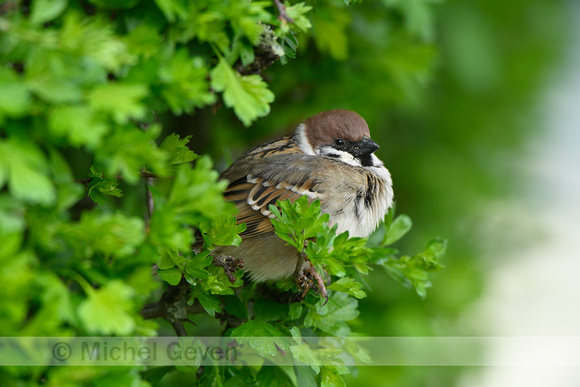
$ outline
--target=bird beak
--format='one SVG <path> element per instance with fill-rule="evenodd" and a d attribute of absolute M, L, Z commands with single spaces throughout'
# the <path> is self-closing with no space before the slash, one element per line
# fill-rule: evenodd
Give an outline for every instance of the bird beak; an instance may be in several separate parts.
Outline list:
<path fill-rule="evenodd" d="M 378 149 L 379 149 L 379 145 L 371 139 L 365 136 L 363 139 L 353 144 L 353 146 L 351 150 L 351 154 L 356 157 L 367 156 L 373 153 Z"/>

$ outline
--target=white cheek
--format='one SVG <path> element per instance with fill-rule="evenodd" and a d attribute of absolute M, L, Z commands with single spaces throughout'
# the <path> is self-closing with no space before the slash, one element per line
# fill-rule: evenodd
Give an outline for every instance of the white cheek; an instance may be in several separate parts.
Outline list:
<path fill-rule="evenodd" d="M 374 154 L 372 154 L 371 157 L 373 166 L 384 166 L 383 162 Z"/>
<path fill-rule="evenodd" d="M 361 163 L 359 159 L 356 158 L 351 154 L 345 151 L 338 150 L 332 147 L 328 146 L 323 146 L 316 149 L 316 154 L 320 156 L 324 156 L 336 160 L 341 161 L 347 164 L 354 166 L 360 167 Z"/>
<path fill-rule="evenodd" d="M 306 135 L 306 128 L 304 124 L 302 122 L 297 128 L 295 132 L 296 139 L 297 143 L 298 146 L 303 153 L 307 155 L 315 155 L 315 153 Z"/>

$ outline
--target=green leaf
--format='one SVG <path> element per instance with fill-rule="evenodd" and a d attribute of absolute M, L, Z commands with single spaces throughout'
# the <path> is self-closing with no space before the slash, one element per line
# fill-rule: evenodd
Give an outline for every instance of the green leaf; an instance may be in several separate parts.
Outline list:
<path fill-rule="evenodd" d="M 155 0 L 155 2 L 159 8 L 163 13 L 169 22 L 173 22 L 177 19 L 183 18 L 187 16 L 187 7 L 183 1 L 177 0 Z"/>
<path fill-rule="evenodd" d="M 409 287 L 413 286 L 420 297 L 425 299 L 426 295 L 426 289 L 431 286 L 431 273 L 438 271 L 443 267 L 439 262 L 440 257 L 445 253 L 447 241 L 439 239 L 435 239 L 429 242 L 425 250 L 413 256 L 403 256 L 397 259 L 390 258 L 378 261 L 392 277 L 405 286 Z"/>
<path fill-rule="evenodd" d="M 298 366 L 294 366 L 294 370 L 296 377 L 296 386 L 314 387 L 318 386 L 316 379 L 316 375 L 319 371 L 319 368 L 315 366 L 308 367 Z M 318 371 L 313 369 L 315 367 L 318 369 Z"/>
<path fill-rule="evenodd" d="M 96 87 L 88 94 L 87 98 L 92 108 L 98 111 L 102 111 L 110 114 L 116 123 L 122 124 L 127 123 L 129 119 L 141 119 L 145 118 L 146 108 L 142 101 L 149 91 L 146 85 L 136 84 L 108 83 Z"/>
<path fill-rule="evenodd" d="M 140 0 L 89 0 L 89 2 L 96 5 L 100 7 L 115 9 L 124 8 L 131 8 L 135 6 Z"/>
<path fill-rule="evenodd" d="M 231 331 L 231 337 L 235 337 L 237 342 L 242 345 L 247 344 L 258 352 L 262 357 L 271 357 L 277 354 L 277 346 L 283 350 L 286 350 L 286 340 L 280 339 L 278 337 L 284 337 L 281 331 L 276 328 L 272 325 L 264 321 L 256 320 L 250 320 Z"/>
<path fill-rule="evenodd" d="M 77 105 L 75 106 L 66 106 L 56 108 L 49 113 L 48 122 L 48 127 L 51 133 L 58 137 L 64 137 L 68 139 L 71 145 L 76 146 L 87 145 L 90 149 L 99 146 L 103 137 L 109 130 L 109 126 L 97 118 L 92 109 L 85 105 Z"/>
<path fill-rule="evenodd" d="M 70 293 L 68 288 L 53 272 L 48 272 L 44 273 L 40 273 L 36 279 L 36 280 L 43 290 L 41 297 L 43 304 L 54 306 L 56 312 L 54 317 L 60 322 L 76 323 L 76 319 Z"/>
<path fill-rule="evenodd" d="M 143 219 L 139 217 L 129 217 L 120 213 L 107 214 L 96 211 L 84 212 L 81 216 L 80 222 L 62 225 L 59 232 L 60 236 L 65 240 L 79 253 L 80 257 L 89 257 L 95 252 L 118 257 L 123 257 L 134 254 L 138 246 L 144 241 L 145 235 L 144 229 L 145 227 Z"/>
<path fill-rule="evenodd" d="M 67 5 L 68 0 L 36 0 L 32 2 L 30 18 L 30 22 L 33 24 L 40 24 L 45 23 L 52 20 L 57 17 L 63 12 Z"/>
<path fill-rule="evenodd" d="M 293 385 L 290 379 L 281 367 L 265 366 L 264 365 L 256 375 L 256 381 L 257 385 L 263 386 L 274 387 L 285 387 Z"/>
<path fill-rule="evenodd" d="M 346 385 L 342 377 L 334 370 L 330 367 L 323 367 L 320 374 L 321 382 L 320 387 L 341 387 Z"/>
<path fill-rule="evenodd" d="M 235 296 L 229 296 L 223 297 L 225 304 L 225 308 L 228 313 L 244 320 L 248 320 L 248 308 L 238 297 L 234 295 Z"/>
<path fill-rule="evenodd" d="M 159 269 L 157 272 L 160 278 L 165 281 L 174 286 L 178 284 L 181 280 L 182 276 L 182 272 L 176 268 L 174 268 L 176 267 L 165 270 Z"/>
<path fill-rule="evenodd" d="M 225 274 L 223 268 L 218 268 L 214 266 L 210 266 L 208 269 L 210 276 L 202 281 L 202 286 L 205 291 L 212 294 L 227 295 L 233 295 L 234 293 L 231 287 L 239 287 L 244 282 L 238 277 L 234 283 L 235 284 L 231 284 L 228 278 Z"/>
<path fill-rule="evenodd" d="M 254 305 L 254 318 L 259 320 L 266 321 L 278 321 L 283 319 L 288 312 L 288 305 L 279 303 L 275 301 L 264 299 L 256 299 Z"/>
<path fill-rule="evenodd" d="M 95 171 L 92 167 L 91 169 L 89 177 L 91 180 L 88 185 L 88 191 L 87 195 L 94 201 L 98 204 L 101 205 L 108 200 L 106 195 L 118 197 L 123 197 L 122 191 L 118 188 L 118 179 L 114 178 L 104 178 L 102 173 L 95 172 Z"/>
<path fill-rule="evenodd" d="M 311 22 L 305 15 L 313 9 L 311 5 L 307 5 L 303 2 L 298 3 L 291 5 L 287 2 L 285 2 L 286 12 L 289 17 L 294 20 L 293 24 L 299 29 L 303 32 L 307 32 L 312 26 Z"/>
<path fill-rule="evenodd" d="M 329 232 L 327 224 L 330 216 L 327 214 L 320 215 L 320 201 L 316 200 L 310 204 L 307 196 L 302 196 L 293 203 L 288 200 L 281 201 L 277 201 L 276 206 L 270 205 L 269 208 L 275 217 L 272 221 L 277 235 L 293 246 L 300 252 L 303 250 L 304 244 L 308 239 L 320 236 Z"/>
<path fill-rule="evenodd" d="M 290 305 L 289 309 L 288 316 L 290 320 L 294 320 L 299 319 L 302 314 L 303 308 L 302 304 L 298 303 L 294 303 Z"/>
<path fill-rule="evenodd" d="M 348 336 L 350 333 L 350 328 L 344 323 L 357 317 L 359 313 L 357 309 L 358 303 L 355 299 L 351 298 L 346 294 L 341 292 L 334 292 L 329 296 L 329 300 L 326 305 L 322 306 L 323 300 L 319 301 L 315 308 L 310 308 L 304 322 L 305 326 L 316 328 L 335 336 Z"/>
<path fill-rule="evenodd" d="M 161 150 L 155 145 L 154 140 L 161 129 L 159 125 L 152 125 L 145 131 L 131 124 L 130 124 L 114 131 L 100 147 L 95 150 L 95 165 L 108 176 L 115 176 L 121 173 L 125 181 L 130 184 L 136 184 L 140 179 L 141 170 L 146 166 L 148 170 L 162 177 L 170 174 L 169 166 L 166 161 L 167 153 Z"/>
<path fill-rule="evenodd" d="M 178 165 L 188 163 L 196 160 L 199 156 L 197 155 L 186 146 L 190 141 L 191 135 L 181 139 L 177 134 L 173 133 L 168 136 L 165 139 L 159 147 L 160 149 L 165 150 L 169 154 L 168 158 L 169 162 L 173 165 Z"/>
<path fill-rule="evenodd" d="M 442 257 L 445 253 L 447 246 L 447 240 L 437 238 L 430 241 L 425 249 L 425 253 L 428 259 L 432 261 L 437 260 Z"/>
<path fill-rule="evenodd" d="M 99 289 L 95 290 L 88 286 L 84 286 L 88 297 L 78 306 L 78 315 L 86 330 L 91 334 L 112 335 L 130 335 L 133 331 L 135 327 L 135 322 L 131 314 L 133 310 L 133 304 L 131 300 L 134 293 L 134 290 L 119 280 L 112 280 Z"/>
<path fill-rule="evenodd" d="M 367 296 L 365 292 L 361 290 L 362 284 L 349 277 L 345 277 L 334 282 L 326 288 L 333 290 L 338 291 L 349 294 L 359 299 L 363 298 Z"/>
<path fill-rule="evenodd" d="M 312 370 L 316 373 L 320 373 L 320 360 L 317 355 L 310 347 L 308 343 L 302 340 L 302 336 L 298 327 L 295 326 L 290 329 L 292 336 L 296 342 L 296 345 L 291 345 L 290 350 L 294 358 L 299 361 L 310 366 Z"/>
<path fill-rule="evenodd" d="M 194 299 L 198 300 L 206 312 L 211 316 L 215 316 L 215 313 L 221 313 L 221 303 L 220 299 L 213 295 L 205 293 L 205 292 L 197 286 L 192 293 L 190 300 L 190 304 L 193 304 Z"/>
<path fill-rule="evenodd" d="M 330 54 L 333 59 L 340 60 L 345 60 L 348 55 L 348 42 L 347 29 L 350 23 L 350 15 L 345 9 L 337 8 L 320 9 L 320 10 L 312 15 L 313 29 L 313 36 L 316 44 L 320 51 Z"/>
<path fill-rule="evenodd" d="M 40 149 L 30 142 L 25 142 L 8 139 L 0 139 L 0 189 L 7 182 L 10 192 L 14 197 L 31 203 L 35 203 L 45 205 L 50 205 L 54 203 L 56 199 L 56 190 L 48 175 L 48 164 L 46 159 Z"/>
<path fill-rule="evenodd" d="M 393 222 L 389 225 L 382 244 L 383 246 L 387 246 L 399 240 L 410 230 L 412 226 L 412 222 L 410 218 L 406 215 L 400 215 L 395 218 Z"/>
<path fill-rule="evenodd" d="M 274 94 L 267 88 L 266 84 L 259 75 L 252 75 L 242 76 L 231 68 L 225 59 L 221 58 L 218 64 L 211 72 L 211 84 L 214 89 L 219 92 L 223 92 L 223 100 L 227 107 L 233 107 L 235 113 L 245 126 L 249 126 L 256 118 L 266 116 L 270 111 L 269 103 L 274 102 Z"/>
<path fill-rule="evenodd" d="M 185 112 L 191 112 L 196 107 L 202 107 L 214 103 L 216 99 L 215 94 L 211 93 L 209 88 L 208 77 L 208 67 L 201 58 L 192 58 L 188 50 L 183 49 L 174 53 L 170 51 L 163 55 L 163 59 L 158 69 L 158 73 L 161 84 L 161 95 L 167 103 L 174 114 L 179 115 Z"/>
<path fill-rule="evenodd" d="M 210 265 L 213 259 L 211 255 L 210 256 L 207 250 L 197 255 L 187 262 L 185 266 L 185 272 L 194 278 L 201 279 L 207 279 L 209 276 L 209 272 L 203 268 L 205 268 Z"/>
<path fill-rule="evenodd" d="M 74 181 L 71 169 L 64 157 L 54 149 L 50 149 L 50 169 L 57 185 L 57 208 L 60 210 L 69 208 L 81 199 L 85 191 L 81 184 L 76 183 Z"/>
<path fill-rule="evenodd" d="M 210 159 L 206 156 L 199 158 L 193 169 L 187 164 L 179 166 L 172 186 L 167 205 L 172 206 L 180 215 L 182 220 L 192 225 L 197 225 L 202 221 L 208 219 L 217 219 L 226 215 L 234 214 L 235 208 L 232 204 L 225 201 L 222 194 L 228 184 L 225 180 L 218 181 L 219 175 L 216 171 L 212 170 L 212 164 Z"/>
<path fill-rule="evenodd" d="M 200 231 L 202 231 L 204 239 L 206 240 L 206 248 L 213 248 L 213 245 L 226 246 L 232 245 L 239 246 L 242 240 L 240 236 L 238 235 L 246 229 L 246 225 L 244 224 L 237 225 L 237 219 L 232 215 L 226 215 L 214 219 L 210 222 L 201 222 L 198 224 Z"/>

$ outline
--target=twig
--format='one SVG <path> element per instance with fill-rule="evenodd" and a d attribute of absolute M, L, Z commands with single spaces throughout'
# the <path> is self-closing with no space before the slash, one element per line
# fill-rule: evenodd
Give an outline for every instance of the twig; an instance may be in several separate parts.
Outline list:
<path fill-rule="evenodd" d="M 280 0 L 273 0 L 274 3 L 279 13 L 278 19 L 282 21 L 285 21 L 290 23 L 294 23 L 294 19 L 290 18 L 287 13 L 286 11 L 286 7 L 284 6 Z"/>
<path fill-rule="evenodd" d="M 154 202 L 152 193 L 149 187 L 153 185 L 153 178 L 149 177 L 148 176 L 145 180 L 146 200 L 146 206 L 145 223 L 147 232 L 149 232 L 150 228 L 150 220 L 154 210 Z"/>
<path fill-rule="evenodd" d="M 196 314 L 205 312 L 202 306 L 197 301 L 192 305 L 188 305 L 189 294 L 191 290 L 191 287 L 184 278 L 178 285 L 169 287 L 163 294 L 159 301 L 145 305 L 140 314 L 146 319 L 162 318 L 171 323 L 178 336 L 186 336 L 187 332 L 183 323 L 192 321 L 187 318 L 187 314 Z"/>
<path fill-rule="evenodd" d="M 221 254 L 217 257 L 213 257 L 213 263 L 215 266 L 222 267 L 224 271 L 230 282 L 230 283 L 234 284 L 236 280 L 235 276 L 235 272 L 243 267 L 244 261 L 240 258 L 235 258 L 228 255 Z"/>

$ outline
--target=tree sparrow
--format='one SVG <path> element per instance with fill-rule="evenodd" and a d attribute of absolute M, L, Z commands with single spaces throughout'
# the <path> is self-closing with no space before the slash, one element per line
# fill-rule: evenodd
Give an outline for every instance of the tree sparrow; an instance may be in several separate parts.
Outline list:
<path fill-rule="evenodd" d="M 304 195 L 311 201 L 320 200 L 322 212 L 330 215 L 330 225 L 338 224 L 337 233 L 348 231 L 350 236 L 365 237 L 375 230 L 392 204 L 393 198 L 392 182 L 389 172 L 374 153 L 379 147 L 370 137 L 369 127 L 363 118 L 353 111 L 345 110 L 331 110 L 314 115 L 298 126 L 293 134 L 258 146 L 240 156 L 221 176 L 231 182 L 225 193 L 226 200 L 232 201 L 238 208 L 238 224 L 246 222 L 247 228 L 241 235 L 242 239 L 240 246 L 220 246 L 214 252 L 243 259 L 243 267 L 254 281 L 279 280 L 305 270 L 295 249 L 276 236 L 270 220 L 274 216 L 269 210 L 269 205 L 285 199 L 295 200 Z M 317 276 L 319 286 L 322 280 Z"/>

